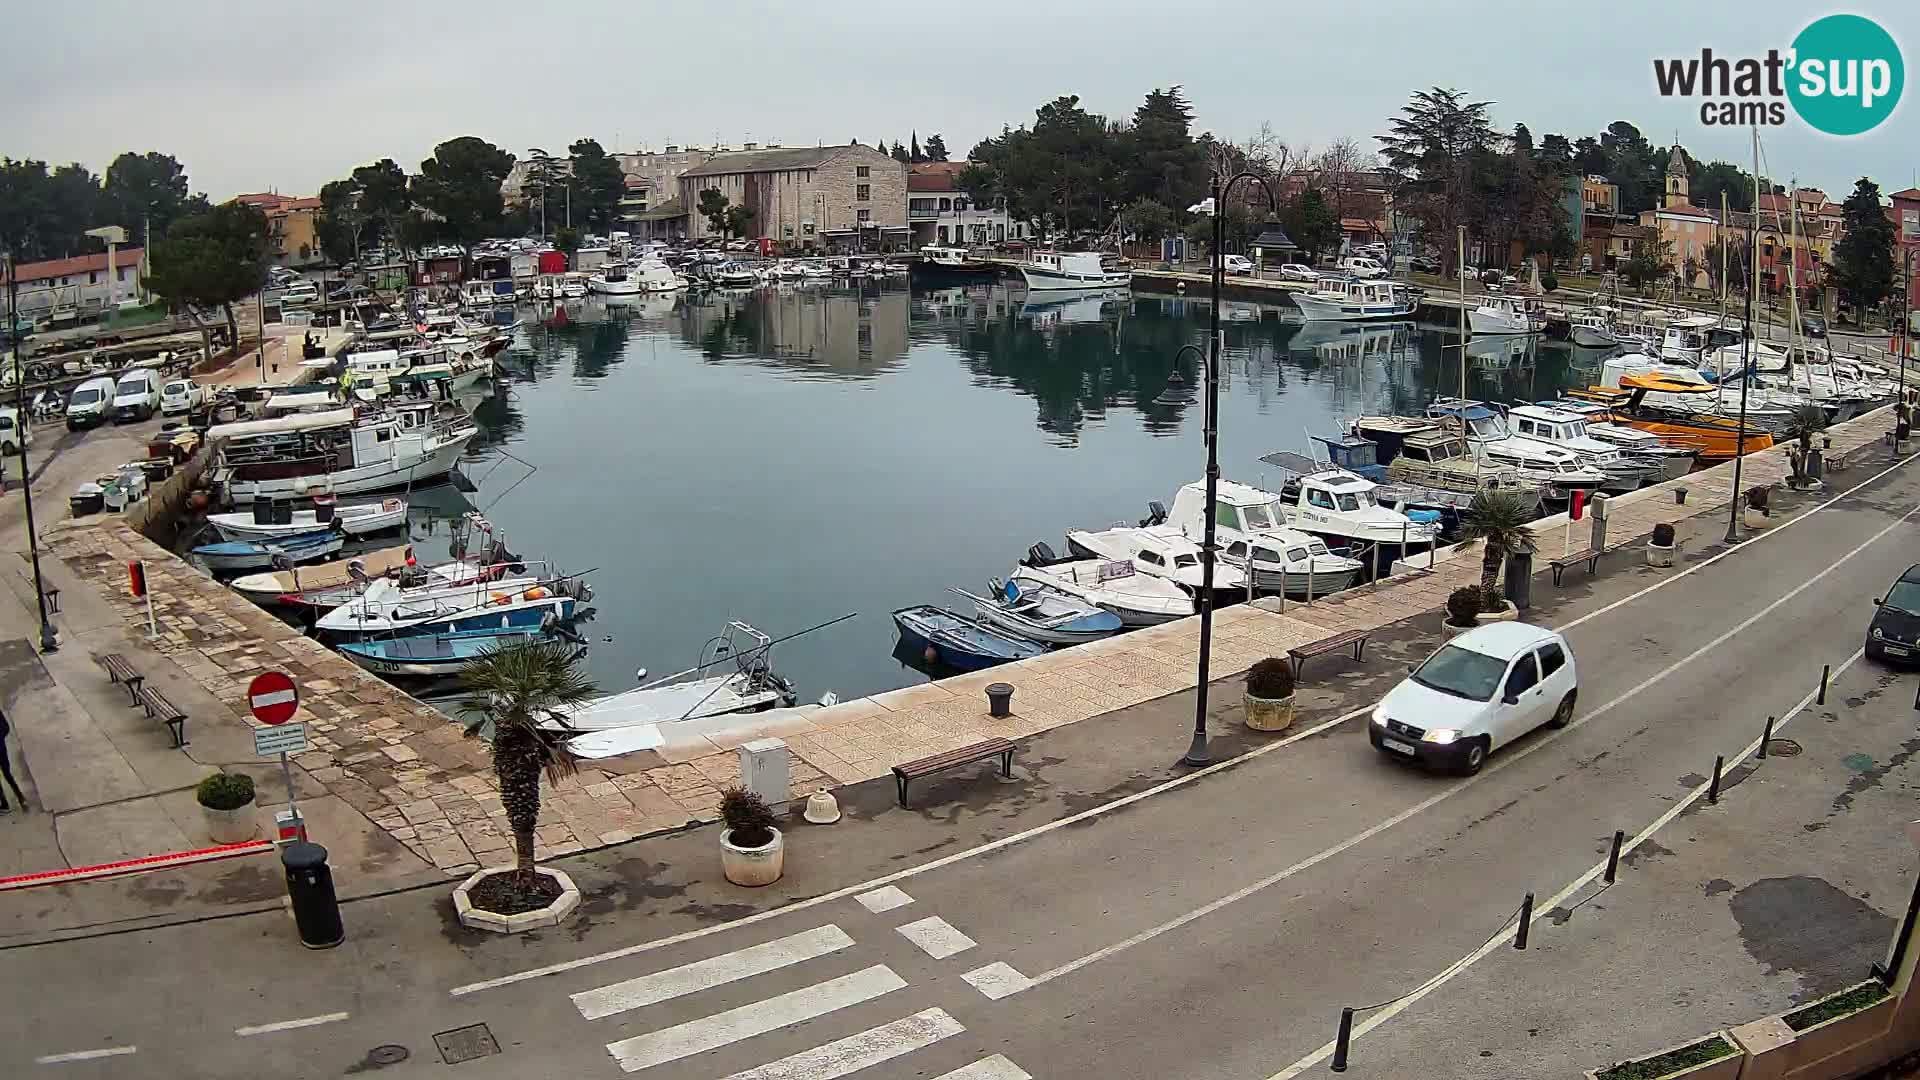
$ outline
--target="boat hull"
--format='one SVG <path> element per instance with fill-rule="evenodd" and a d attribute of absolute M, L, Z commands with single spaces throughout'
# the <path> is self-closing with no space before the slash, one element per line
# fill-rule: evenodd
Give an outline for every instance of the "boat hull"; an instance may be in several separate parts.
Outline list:
<path fill-rule="evenodd" d="M 262 541 L 327 528 L 329 524 L 318 521 L 316 512 L 303 511 L 292 514 L 293 522 L 286 524 L 256 522 L 248 513 L 211 514 L 208 520 L 224 539 L 232 541 Z M 408 522 L 406 502 L 395 499 L 392 506 L 383 505 L 363 513 L 354 513 L 355 508 L 340 508 L 333 519 L 340 531 L 352 536 L 362 536 L 402 527 Z"/>
<path fill-rule="evenodd" d="M 337 650 L 363 669 L 384 676 L 445 677 L 464 672 L 492 649 L 510 647 L 532 641 L 542 636 L 540 629 L 515 627 L 507 632 L 485 631 L 468 635 L 452 634 L 420 635 L 342 643 Z M 445 642 L 448 648 L 434 649 L 433 643 Z"/>
<path fill-rule="evenodd" d="M 258 569 L 271 566 L 275 557 L 282 555 L 296 563 L 319 560 L 340 551 L 345 541 L 344 536 L 334 532 L 327 539 L 298 544 L 261 542 L 228 542 L 195 548 L 192 552 L 210 571 L 221 572 Z"/>
<path fill-rule="evenodd" d="M 318 491 L 340 494 L 358 494 L 419 485 L 446 475 L 456 466 L 467 443 L 477 431 L 452 438 L 420 460 L 407 465 L 385 462 L 336 472 L 267 479 L 227 479 L 225 489 L 228 497 L 237 502 L 259 497 L 284 498 L 304 497 Z"/>
<path fill-rule="evenodd" d="M 1486 336 L 1507 336 L 1536 334 L 1541 332 L 1542 327 L 1532 320 L 1516 320 L 1497 314 L 1476 309 L 1469 312 L 1469 324 L 1471 332 L 1475 335 Z"/>
<path fill-rule="evenodd" d="M 1350 301 L 1344 298 L 1338 299 L 1319 297 L 1312 294 L 1295 293 L 1290 296 L 1304 319 L 1310 321 L 1367 321 L 1407 319 L 1413 316 L 1413 304 L 1367 304 Z"/>
<path fill-rule="evenodd" d="M 1571 333 L 1571 341 L 1578 346 L 1588 348 L 1610 348 L 1621 344 L 1618 338 L 1608 331 L 1586 326 L 1576 326 Z"/>
<path fill-rule="evenodd" d="M 1030 291 L 1044 291 L 1051 292 L 1092 290 L 1129 287 L 1131 282 L 1131 272 L 1103 272 L 1096 274 L 1074 274 L 1022 266 L 1020 270 Z"/>
<path fill-rule="evenodd" d="M 992 631 L 988 640 L 997 639 L 992 652 L 985 651 L 981 645 L 960 638 L 917 617 L 913 609 L 904 609 L 893 616 L 901 644 L 917 653 L 930 654 L 936 664 L 959 671 L 975 671 L 1039 655 L 1046 650 L 1038 644 Z M 947 613 L 956 622 L 967 626 L 966 621 Z"/>

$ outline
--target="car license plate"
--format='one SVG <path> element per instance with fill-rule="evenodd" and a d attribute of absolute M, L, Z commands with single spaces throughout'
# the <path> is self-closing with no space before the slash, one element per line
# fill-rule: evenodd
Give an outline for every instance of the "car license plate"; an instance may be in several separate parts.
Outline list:
<path fill-rule="evenodd" d="M 1389 738 L 1383 738 L 1382 744 L 1385 748 L 1404 755 L 1411 756 L 1415 754 L 1415 747 L 1407 743 Z"/>
<path fill-rule="evenodd" d="M 1884 654 L 1892 656 L 1906 656 L 1910 655 L 1910 650 L 1904 646 L 1885 645 L 1883 648 Z"/>

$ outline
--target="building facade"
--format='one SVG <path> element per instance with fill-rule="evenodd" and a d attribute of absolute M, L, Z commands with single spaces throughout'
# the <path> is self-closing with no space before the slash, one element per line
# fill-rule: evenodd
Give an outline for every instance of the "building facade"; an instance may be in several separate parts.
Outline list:
<path fill-rule="evenodd" d="M 911 237 L 907 217 L 907 165 L 883 153 L 855 143 L 842 146 L 744 151 L 720 154 L 678 175 L 679 198 L 687 208 L 687 236 L 695 241 L 719 236 L 700 209 L 701 192 L 716 190 L 733 206 L 745 206 L 754 212 L 746 235 L 769 239 L 784 250 L 879 251 L 905 248 Z"/>
<path fill-rule="evenodd" d="M 1908 292 L 1908 311 L 1920 311 L 1920 279 L 1920 250 L 1920 186 L 1896 192 L 1891 195 L 1888 213 L 1893 225 L 1895 240 L 1895 278 L 1905 281 Z"/>
<path fill-rule="evenodd" d="M 69 313 L 82 318 L 143 298 L 140 282 L 145 249 L 121 247 L 113 253 L 113 268 L 108 269 L 108 252 L 17 265 L 14 269 L 18 278 L 17 311 L 31 318 Z M 4 265 L 0 263 L 0 289 L 7 285 Z"/>
<path fill-rule="evenodd" d="M 932 245 L 980 246 L 1027 239 L 1026 223 L 1013 221 L 1001 202 L 980 202 L 959 186 L 958 177 L 970 162 L 932 162 L 911 165 L 907 180 L 907 215 L 914 248 Z"/>
<path fill-rule="evenodd" d="M 1684 284 L 1690 287 L 1699 287 L 1709 280 L 1706 269 L 1711 256 L 1710 249 L 1719 237 L 1719 222 L 1711 213 L 1690 203 L 1687 159 L 1683 151 L 1677 144 L 1672 150 L 1665 175 L 1665 190 L 1662 206 L 1639 213 L 1640 226 L 1652 228 L 1665 249 L 1665 262 L 1679 277 L 1688 278 L 1686 271 L 1690 265 L 1694 272 Z"/>
<path fill-rule="evenodd" d="M 294 197 L 271 193 L 255 193 L 236 196 L 232 201 L 260 209 L 267 219 L 270 258 L 277 265 L 295 268 L 320 264 L 326 261 L 326 254 L 321 251 L 317 236 L 317 217 L 321 209 L 321 201 L 314 197 Z"/>

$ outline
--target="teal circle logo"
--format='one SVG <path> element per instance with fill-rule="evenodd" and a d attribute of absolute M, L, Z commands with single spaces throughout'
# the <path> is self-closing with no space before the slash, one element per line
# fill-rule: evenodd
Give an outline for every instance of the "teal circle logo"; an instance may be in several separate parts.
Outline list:
<path fill-rule="evenodd" d="M 1877 23 L 1859 15 L 1839 14 L 1823 17 L 1805 27 L 1793 41 L 1794 63 L 1788 77 L 1787 94 L 1797 114 L 1813 128 L 1833 136 L 1859 135 L 1878 126 L 1896 110 L 1904 85 L 1904 67 L 1900 49 L 1891 35 Z"/>

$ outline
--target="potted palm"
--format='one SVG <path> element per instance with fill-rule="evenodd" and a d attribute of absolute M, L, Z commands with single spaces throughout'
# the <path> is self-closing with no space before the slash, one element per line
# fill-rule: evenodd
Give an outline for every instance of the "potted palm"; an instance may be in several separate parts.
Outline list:
<path fill-rule="evenodd" d="M 467 734 L 489 740 L 493 766 L 517 858 L 513 867 L 481 868 L 455 891 L 455 903 L 463 925 L 511 933 L 556 924 L 579 903 L 579 891 L 562 871 L 535 866 L 535 839 L 541 804 L 540 782 L 543 773 L 555 784 L 577 772 L 577 761 L 564 742 L 570 733 L 564 718 L 595 695 L 596 686 L 580 669 L 573 644 L 553 639 L 491 650 L 475 661 L 461 677 L 471 699 L 465 707 Z"/>
<path fill-rule="evenodd" d="M 1674 564 L 1676 543 L 1674 526 L 1669 523 L 1660 523 L 1655 525 L 1648 543 L 1646 555 L 1648 565 L 1661 568 L 1670 567 Z"/>
<path fill-rule="evenodd" d="M 248 774 L 220 771 L 206 777 L 196 786 L 195 795 L 203 814 L 210 838 L 217 844 L 239 843 L 252 839 L 257 829 L 257 816 L 255 810 L 255 784 Z"/>
<path fill-rule="evenodd" d="M 1481 617 L 1491 614 L 1498 618 L 1511 618 L 1514 610 L 1505 600 L 1498 584 L 1502 565 L 1509 554 L 1533 552 L 1537 545 L 1529 524 L 1533 518 L 1535 505 L 1516 489 L 1490 488 L 1477 493 L 1462 518 L 1462 535 L 1465 540 L 1482 540 L 1484 545 L 1481 587 L 1489 599 L 1499 603 L 1482 606 Z"/>
<path fill-rule="evenodd" d="M 724 827 L 721 834 L 722 868 L 727 880 L 738 885 L 756 887 L 771 884 L 782 876 L 784 865 L 784 839 L 775 823 L 775 815 L 759 794 L 737 786 L 723 792 L 720 809 Z"/>
<path fill-rule="evenodd" d="M 1295 681 L 1290 663 L 1285 659 L 1270 657 L 1255 663 L 1246 674 L 1243 700 L 1244 722 L 1250 729 L 1275 732 L 1287 729 L 1294 720 L 1293 700 Z"/>
<path fill-rule="evenodd" d="M 1797 489 L 1809 486 L 1816 481 L 1809 466 L 1813 458 L 1813 438 L 1827 427 L 1827 418 L 1823 408 L 1807 402 L 1793 408 L 1783 431 L 1795 441 L 1795 447 L 1789 451 L 1790 475 L 1789 485 Z"/>
<path fill-rule="evenodd" d="M 1760 530 L 1771 527 L 1769 489 L 1765 486 L 1755 486 L 1744 493 L 1743 523 L 1750 529 Z"/>

